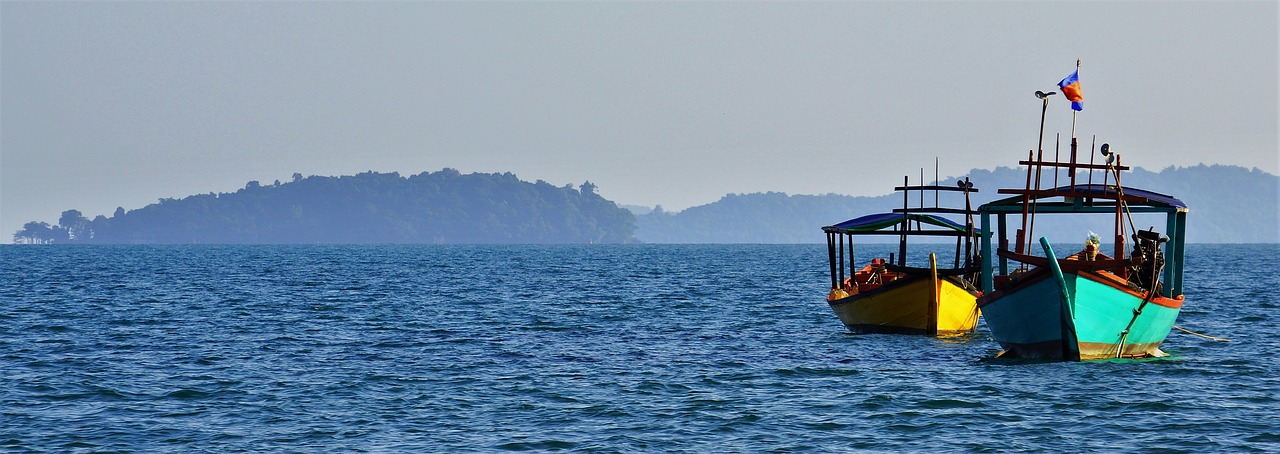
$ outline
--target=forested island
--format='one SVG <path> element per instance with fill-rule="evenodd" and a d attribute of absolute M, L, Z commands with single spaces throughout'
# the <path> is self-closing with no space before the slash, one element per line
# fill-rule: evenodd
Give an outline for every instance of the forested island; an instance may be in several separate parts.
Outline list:
<path fill-rule="evenodd" d="M 158 244 L 315 244 L 428 243 L 621 243 L 633 241 L 635 216 L 594 192 L 597 187 L 588 181 L 576 188 L 569 185 L 558 187 L 540 180 L 534 183 L 521 181 L 514 174 L 464 174 L 452 169 L 403 177 L 396 173 L 368 173 L 335 177 L 294 175 L 291 182 L 264 185 L 254 180 L 235 193 L 211 193 L 161 201 L 129 212 L 119 207 L 111 217 L 100 215 L 88 220 L 79 210 L 66 210 L 55 226 L 44 222 L 29 222 L 13 236 L 16 243 Z"/>

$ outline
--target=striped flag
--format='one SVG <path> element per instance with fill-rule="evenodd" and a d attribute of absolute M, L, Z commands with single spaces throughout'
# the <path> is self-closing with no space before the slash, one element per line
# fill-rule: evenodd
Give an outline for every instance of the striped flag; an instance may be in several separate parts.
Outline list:
<path fill-rule="evenodd" d="M 1066 98 L 1072 102 L 1072 109 L 1078 111 L 1082 111 L 1082 105 L 1083 97 L 1080 83 L 1078 75 L 1079 67 L 1073 73 L 1060 81 L 1059 86 Z"/>

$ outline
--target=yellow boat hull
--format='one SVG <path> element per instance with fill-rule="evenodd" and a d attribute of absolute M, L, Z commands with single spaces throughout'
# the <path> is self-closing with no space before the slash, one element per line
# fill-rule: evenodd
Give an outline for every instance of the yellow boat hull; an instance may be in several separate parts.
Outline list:
<path fill-rule="evenodd" d="M 975 329 L 979 314 L 976 302 L 978 291 L 967 289 L 963 282 L 953 277 L 910 276 L 890 283 L 876 289 L 829 301 L 830 306 L 844 325 L 851 331 L 857 333 L 887 333 L 932 335 L 971 332 Z"/>

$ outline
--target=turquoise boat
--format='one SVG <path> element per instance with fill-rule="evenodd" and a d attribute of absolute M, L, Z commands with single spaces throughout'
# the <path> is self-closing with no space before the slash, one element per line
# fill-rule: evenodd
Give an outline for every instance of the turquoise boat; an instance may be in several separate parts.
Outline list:
<path fill-rule="evenodd" d="M 1183 269 L 1187 205 L 1173 196 L 1120 185 L 1120 175 L 1129 168 L 1121 165 L 1119 155 L 1111 153 L 1106 143 L 1101 148 L 1106 164 L 1076 163 L 1074 138 L 1070 162 L 1047 161 L 1030 156 L 1019 164 L 1027 166 L 1027 186 L 1020 189 L 1000 189 L 998 193 L 1015 195 L 979 206 L 983 296 L 976 302 L 993 337 L 1003 348 L 1002 357 L 1059 359 L 1076 361 L 1109 358 L 1157 357 L 1166 355 L 1159 348 L 1171 330 L 1183 304 Z M 1112 227 L 1114 251 L 1110 257 L 1098 250 L 1102 244 L 1096 236 L 1087 240 L 1081 249 L 1061 257 L 1047 239 L 1040 237 L 1038 249 L 1028 241 L 1037 222 L 1051 222 L 1053 218 L 1104 219 Z M 1068 184 L 1041 190 L 1039 186 L 1044 168 L 1052 169 L 1056 181 L 1059 169 L 1067 170 Z M 1164 235 L 1151 228 L 1139 231 L 1132 221 L 1135 213 L 1147 219 L 1164 215 Z M 1022 220 L 1011 245 L 1006 230 L 1011 216 Z M 1077 170 L 1087 170 L 1090 182 L 1077 184 Z M 1095 171 L 1102 171 L 1102 184 L 1093 183 Z"/>

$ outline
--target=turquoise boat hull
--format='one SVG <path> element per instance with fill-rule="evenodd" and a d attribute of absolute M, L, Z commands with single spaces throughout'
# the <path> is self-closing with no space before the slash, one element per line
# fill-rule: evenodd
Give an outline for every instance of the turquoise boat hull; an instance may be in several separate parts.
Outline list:
<path fill-rule="evenodd" d="M 1128 287 L 1124 280 L 1106 271 L 1064 272 L 1060 281 L 1049 268 L 1037 268 L 1025 274 L 1000 290 L 984 295 L 977 303 L 995 340 L 1004 348 L 1003 357 L 1081 360 L 1124 357 L 1153 357 L 1164 356 L 1159 347 L 1171 330 L 1183 303 L 1182 297 L 1170 298 L 1155 296 L 1144 305 L 1145 292 L 1140 293 Z"/>

